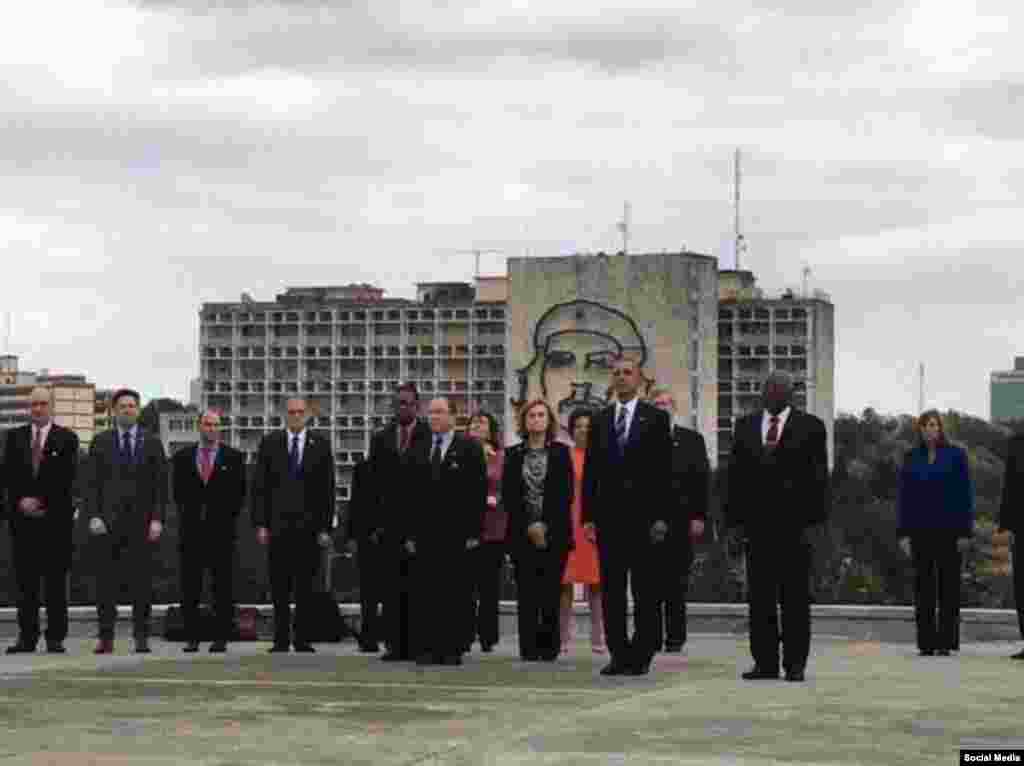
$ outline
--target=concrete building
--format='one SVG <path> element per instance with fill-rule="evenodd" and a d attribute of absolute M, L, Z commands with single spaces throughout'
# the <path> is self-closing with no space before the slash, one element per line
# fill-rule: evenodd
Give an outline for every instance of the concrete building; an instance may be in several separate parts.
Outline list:
<path fill-rule="evenodd" d="M 602 407 L 607 396 L 612 359 L 619 353 L 641 360 L 648 387 L 665 385 L 673 391 L 683 423 L 704 433 L 712 462 L 716 458 L 717 348 L 718 271 L 714 257 L 685 252 L 625 256 L 601 254 L 543 258 L 511 258 L 508 262 L 509 355 L 508 359 L 510 396 L 506 417 L 511 418 L 516 404 L 541 396 L 554 406 L 564 426 L 571 411 L 581 406 Z"/>
<path fill-rule="evenodd" d="M 160 437 L 166 454 L 169 460 L 178 450 L 196 443 L 199 439 L 198 422 L 200 416 L 199 412 L 193 410 L 183 412 L 161 413 L 159 417 L 160 423 Z"/>
<path fill-rule="evenodd" d="M 30 401 L 32 389 L 39 386 L 51 389 L 53 393 L 53 404 L 52 411 L 54 422 L 75 431 L 79 438 L 81 447 L 87 450 L 97 430 L 95 414 L 96 400 L 96 388 L 84 375 L 54 374 L 45 369 L 35 372 L 19 370 L 17 356 L 0 356 L 0 430 L 27 424 L 31 421 Z"/>
<path fill-rule="evenodd" d="M 724 271 L 719 274 L 718 342 L 718 448 L 720 458 L 727 458 L 732 446 L 732 431 L 737 418 L 760 407 L 761 380 L 772 370 L 785 370 L 796 378 L 795 405 L 823 419 L 828 433 L 829 466 L 833 466 L 834 380 L 835 350 L 834 331 L 834 307 L 827 294 L 819 290 L 808 296 L 801 296 L 791 289 L 768 295 L 756 285 L 755 275 L 748 271 Z"/>
<path fill-rule="evenodd" d="M 313 412 L 311 426 L 331 435 L 338 471 L 338 502 L 347 501 L 352 466 L 367 453 L 370 435 L 390 419 L 394 390 L 401 380 L 415 380 L 424 399 L 441 394 L 451 398 L 463 426 L 471 412 L 483 407 L 500 414 L 504 411 L 506 313 L 500 281 L 483 282 L 480 301 L 473 285 L 462 283 L 418 284 L 416 300 L 386 298 L 383 290 L 367 285 L 289 288 L 273 301 L 257 302 L 246 294 L 240 302 L 203 304 L 200 311 L 200 353 L 201 409 L 215 407 L 224 413 L 225 442 L 253 456 L 264 433 L 285 427 L 286 400 L 293 396 L 307 397 Z"/>
<path fill-rule="evenodd" d="M 994 422 L 1004 422 L 1014 420 L 1024 420 L 1024 357 L 1017 356 L 1014 360 L 1014 369 L 1007 371 L 995 371 L 990 374 L 990 419 Z"/>

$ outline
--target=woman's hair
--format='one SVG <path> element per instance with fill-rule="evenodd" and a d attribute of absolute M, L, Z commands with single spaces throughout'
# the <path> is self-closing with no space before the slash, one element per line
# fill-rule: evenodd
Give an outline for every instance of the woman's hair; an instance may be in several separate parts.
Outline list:
<path fill-rule="evenodd" d="M 522 440 L 527 440 L 529 435 L 527 429 L 526 422 L 528 413 L 536 406 L 542 406 L 546 409 L 548 416 L 548 423 L 546 431 L 546 441 L 551 442 L 555 441 L 558 435 L 559 426 L 553 410 L 544 399 L 537 398 L 530 401 L 520 409 L 518 416 L 518 421 L 519 435 Z"/>
<path fill-rule="evenodd" d="M 567 427 L 570 438 L 574 436 L 575 427 L 579 419 L 584 418 L 592 421 L 594 413 L 590 408 L 577 408 L 570 413 L 568 420 Z"/>
<path fill-rule="evenodd" d="M 917 419 L 915 424 L 919 435 L 919 442 L 921 446 L 925 446 L 924 435 L 924 431 L 929 422 L 934 419 L 938 423 L 939 429 L 939 438 L 937 442 L 937 446 L 947 446 L 948 442 L 944 428 L 944 423 L 941 415 L 938 410 L 933 409 L 923 412 Z"/>
<path fill-rule="evenodd" d="M 488 411 L 480 410 L 473 414 L 470 419 L 470 423 L 481 418 L 486 421 L 488 430 L 487 443 L 495 449 L 499 449 L 499 443 L 500 429 L 496 417 Z"/>

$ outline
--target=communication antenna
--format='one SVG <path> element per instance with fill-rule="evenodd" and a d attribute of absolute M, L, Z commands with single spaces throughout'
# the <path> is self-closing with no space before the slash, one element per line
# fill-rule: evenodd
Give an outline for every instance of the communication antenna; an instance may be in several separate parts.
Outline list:
<path fill-rule="evenodd" d="M 622 236 L 623 243 L 622 252 L 624 256 L 628 254 L 630 228 L 631 208 L 631 203 L 627 201 L 624 204 L 623 219 L 616 225 Z"/>
<path fill-rule="evenodd" d="M 452 250 L 446 251 L 451 253 L 465 255 L 469 254 L 474 256 L 474 275 L 478 280 L 480 276 L 480 270 L 481 256 L 484 254 L 504 254 L 505 250 L 491 249 L 464 249 L 462 250 Z"/>
<path fill-rule="evenodd" d="M 922 361 L 919 365 L 919 387 L 918 410 L 919 416 L 924 410 L 925 370 L 924 364 Z"/>
<path fill-rule="evenodd" d="M 741 230 L 741 183 L 742 179 L 741 168 L 741 149 L 736 148 L 734 154 L 734 249 L 735 267 L 737 271 L 741 269 L 741 254 L 745 254 L 746 248 L 746 242 Z"/>
<path fill-rule="evenodd" d="M 803 278 L 803 298 L 806 299 L 810 297 L 809 290 L 809 278 L 811 274 L 811 269 L 809 265 L 805 264 L 802 270 Z"/>

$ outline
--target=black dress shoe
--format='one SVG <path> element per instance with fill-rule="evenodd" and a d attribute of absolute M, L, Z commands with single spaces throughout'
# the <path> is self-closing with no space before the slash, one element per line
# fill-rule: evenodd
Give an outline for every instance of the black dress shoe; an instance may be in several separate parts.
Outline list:
<path fill-rule="evenodd" d="M 358 642 L 358 651 L 362 653 L 378 653 L 380 650 L 378 643 L 362 642 Z"/>
<path fill-rule="evenodd" d="M 151 653 L 151 649 L 149 644 L 148 639 L 137 639 L 135 642 L 135 647 L 134 652 L 137 654 L 146 654 Z"/>
<path fill-rule="evenodd" d="M 680 653 L 682 649 L 683 644 L 671 643 L 673 644 L 667 644 L 664 649 L 665 653 Z"/>
<path fill-rule="evenodd" d="M 447 655 L 441 658 L 440 663 L 441 665 L 452 666 L 462 666 L 462 656 L 458 654 L 452 655 Z"/>
<path fill-rule="evenodd" d="M 289 644 L 283 644 L 275 643 L 268 649 L 268 653 L 288 653 L 290 649 Z"/>
<path fill-rule="evenodd" d="M 939 649 L 941 650 L 937 650 L 936 654 L 939 656 L 944 657 L 948 657 L 951 655 L 951 651 L 948 649 Z"/>
<path fill-rule="evenodd" d="M 27 653 L 34 653 L 36 650 L 36 644 L 30 644 L 19 641 L 7 648 L 5 652 L 8 655 Z"/>
<path fill-rule="evenodd" d="M 1011 654 L 1011 658 L 1017 660 L 1024 660 L 1024 650 L 1022 650 L 1012 655 Z"/>
<path fill-rule="evenodd" d="M 54 654 L 63 654 L 67 652 L 62 642 L 58 641 L 52 642 L 47 642 L 47 652 Z"/>
<path fill-rule="evenodd" d="M 441 664 L 440 658 L 430 653 L 424 653 L 417 656 L 415 662 L 419 666 L 425 666 Z"/>
<path fill-rule="evenodd" d="M 779 675 L 778 671 L 770 671 L 756 666 L 750 670 L 743 673 L 741 677 L 745 680 L 779 680 Z"/>
<path fill-rule="evenodd" d="M 407 655 L 389 651 L 380 657 L 380 660 L 386 662 L 404 662 L 409 661 L 413 658 Z"/>
<path fill-rule="evenodd" d="M 926 657 L 935 656 L 935 650 L 929 649 L 923 649 L 919 651 L 919 656 Z"/>
<path fill-rule="evenodd" d="M 209 650 L 210 653 L 225 653 L 227 650 L 227 646 L 226 642 L 222 641 L 215 641 L 210 645 Z"/>
<path fill-rule="evenodd" d="M 785 672 L 785 680 L 788 682 L 805 682 L 805 672 L 802 670 L 790 670 Z"/>
<path fill-rule="evenodd" d="M 183 652 L 188 653 L 193 653 L 198 652 L 199 648 L 199 641 L 189 641 L 183 648 Z"/>
<path fill-rule="evenodd" d="M 600 675 L 608 676 L 629 675 L 631 671 L 629 667 L 619 662 L 613 660 L 600 671 Z"/>
<path fill-rule="evenodd" d="M 644 662 L 636 663 L 630 666 L 629 671 L 629 675 L 640 676 L 649 674 L 651 662 L 650 661 Z"/>
<path fill-rule="evenodd" d="M 481 643 L 481 651 L 484 653 L 492 653 L 494 648 L 494 643 Z"/>
<path fill-rule="evenodd" d="M 310 643 L 306 642 L 303 642 L 294 644 L 294 651 L 301 653 L 315 653 L 316 651 L 314 647 Z"/>

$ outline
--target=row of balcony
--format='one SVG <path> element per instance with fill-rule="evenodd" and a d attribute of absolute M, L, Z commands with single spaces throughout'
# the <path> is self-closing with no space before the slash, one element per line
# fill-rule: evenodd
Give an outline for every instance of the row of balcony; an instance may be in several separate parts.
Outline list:
<path fill-rule="evenodd" d="M 235 358 L 248 359 L 271 358 L 379 358 L 427 357 L 436 358 L 504 357 L 505 345 L 482 345 L 447 345 L 399 346 L 322 346 L 318 347 L 280 346 L 204 346 L 201 351 L 202 359 L 230 359 Z"/>
<path fill-rule="evenodd" d="M 807 309 L 799 307 L 771 309 L 764 307 L 756 308 L 719 308 L 718 321 L 746 320 L 769 321 L 773 319 L 777 321 L 804 320 L 808 317 Z"/>
<path fill-rule="evenodd" d="M 357 394 L 375 393 L 391 395 L 397 388 L 401 381 L 394 380 L 354 381 L 349 382 L 324 380 L 316 381 L 224 381 L 206 380 L 203 384 L 203 391 L 210 394 L 268 394 L 320 393 Z M 416 381 L 421 391 L 428 392 L 502 392 L 506 389 L 504 377 L 493 377 L 481 380 L 477 379 L 470 381 L 464 379 L 448 380 L 426 380 Z"/>
<path fill-rule="evenodd" d="M 745 345 L 734 346 L 720 345 L 718 349 L 720 357 L 761 357 L 768 358 L 774 356 L 784 356 L 805 357 L 807 353 L 806 345 L 776 345 L 772 346 L 764 345 L 751 346 Z"/>
<path fill-rule="evenodd" d="M 506 314 L 504 308 L 485 308 L 467 309 L 433 309 L 347 310 L 332 311 L 328 310 L 299 312 L 291 311 L 224 312 L 208 311 L 202 314 L 202 322 L 206 324 L 264 323 L 297 323 L 372 322 L 390 322 L 436 320 L 444 321 L 493 320 L 504 321 Z"/>

